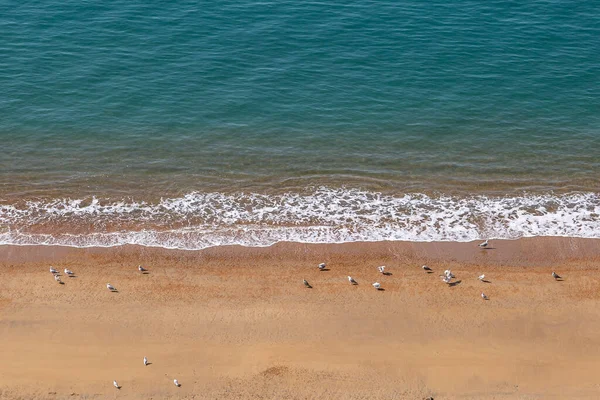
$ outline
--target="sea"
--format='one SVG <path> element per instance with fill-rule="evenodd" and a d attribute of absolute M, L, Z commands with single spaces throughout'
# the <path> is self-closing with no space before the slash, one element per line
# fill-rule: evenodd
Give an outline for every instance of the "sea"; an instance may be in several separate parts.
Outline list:
<path fill-rule="evenodd" d="M 331 0 L 327 1 L 255 0 L 218 1 L 92 0 L 0 1 L 0 244 L 105 247 L 129 244 L 180 249 L 199 249 L 222 245 L 267 246 L 282 241 L 321 243 L 397 240 L 408 241 L 464 241 L 545 236 L 600 238 L 600 3 L 595 1 L 551 0 L 508 1 L 490 0 Z"/>

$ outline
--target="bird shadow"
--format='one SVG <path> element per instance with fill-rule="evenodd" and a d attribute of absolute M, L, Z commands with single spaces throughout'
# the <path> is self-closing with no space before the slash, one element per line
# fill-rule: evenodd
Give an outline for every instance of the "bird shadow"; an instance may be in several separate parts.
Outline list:
<path fill-rule="evenodd" d="M 394 275 L 390 272 L 383 272 L 382 274 L 386 276 L 389 276 Z"/>
<path fill-rule="evenodd" d="M 385 289 L 383 288 L 377 288 L 378 291 L 385 291 Z"/>
<path fill-rule="evenodd" d="M 150 362 L 148 362 L 147 361 L 146 366 L 152 365 L 154 363 Z"/>
<path fill-rule="evenodd" d="M 64 285 L 65 283 L 61 281 L 57 283 L 61 284 L 59 285 Z"/>
<path fill-rule="evenodd" d="M 111 290 L 111 293 L 119 293 L 119 291 L 117 290 Z"/>
<path fill-rule="evenodd" d="M 489 298 L 485 298 L 482 300 L 486 301 L 489 301 Z"/>
<path fill-rule="evenodd" d="M 491 283 L 491 281 L 484 279 L 482 279 L 481 282 L 486 283 Z"/>
<path fill-rule="evenodd" d="M 459 281 L 452 282 L 447 285 L 450 287 L 454 287 L 458 285 L 463 281 L 461 280 L 457 280 Z"/>
<path fill-rule="evenodd" d="M 68 278 L 76 278 L 79 276 L 75 275 L 68 275 Z"/>
<path fill-rule="evenodd" d="M 146 275 L 150 273 L 147 271 L 142 272 L 143 275 Z"/>
<path fill-rule="evenodd" d="M 324 268 L 319 270 L 322 272 L 326 271 L 330 271 L 330 269 L 328 268 Z"/>
<path fill-rule="evenodd" d="M 426 273 L 428 274 L 432 274 L 433 272 L 434 271 L 427 270 Z"/>
<path fill-rule="evenodd" d="M 485 251 L 490 250 L 494 250 L 497 248 L 493 247 L 484 247 L 486 248 L 482 248 L 482 250 L 487 250 Z"/>
<path fill-rule="evenodd" d="M 310 284 L 309 286 L 305 286 L 305 288 L 312 289 L 313 288 Z"/>
<path fill-rule="evenodd" d="M 565 280 L 562 278 L 556 278 L 555 281 L 562 282 Z"/>

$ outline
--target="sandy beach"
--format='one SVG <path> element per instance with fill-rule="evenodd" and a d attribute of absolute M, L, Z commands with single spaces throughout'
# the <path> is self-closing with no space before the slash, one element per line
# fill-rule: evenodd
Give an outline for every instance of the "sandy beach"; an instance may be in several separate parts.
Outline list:
<path fill-rule="evenodd" d="M 127 399 L 423 399 L 600 399 L 600 241 L 591 239 L 537 238 L 512 241 L 494 241 L 488 250 L 479 249 L 475 243 L 419 243 L 389 242 L 325 245 L 283 243 L 267 248 L 220 247 L 195 252 L 134 247 L 80 249 L 56 247 L 0 246 L 0 399 L 122 398 Z M 76 277 L 61 277 L 65 284 L 57 285 L 49 271 L 50 266 L 74 270 Z M 448 267 L 456 274 L 455 285 L 447 286 L 438 276 Z M 375 267 L 385 264 L 391 275 L 381 276 Z M 136 270 L 140 263 L 150 270 L 144 276 Z M 554 270 L 565 278 L 556 282 L 550 274 Z M 384 290 L 378 292 L 370 284 L 380 281 Z M 318 271 L 318 263 L 327 262 L 328 271 Z M 434 272 L 427 275 L 420 267 L 428 264 Z M 357 286 L 348 284 L 348 274 L 357 279 Z M 477 276 L 484 273 L 490 283 L 479 282 Z M 107 291 L 106 283 L 114 285 L 119 292 Z M 301 279 L 307 279 L 314 288 L 306 289 Z M 123 387 L 115 390 L 113 379 Z M 142 365 L 145 355 L 151 364 Z M 490 300 L 481 300 L 482 291 Z"/>

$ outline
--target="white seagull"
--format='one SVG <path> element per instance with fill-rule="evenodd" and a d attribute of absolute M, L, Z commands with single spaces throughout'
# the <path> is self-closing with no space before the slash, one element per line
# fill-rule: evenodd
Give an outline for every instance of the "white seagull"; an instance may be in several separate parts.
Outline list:
<path fill-rule="evenodd" d="M 54 278 L 56 282 L 61 283 L 62 283 L 60 276 L 56 275 L 54 275 Z"/>
<path fill-rule="evenodd" d="M 321 270 L 321 271 L 325 269 L 326 268 L 326 264 L 324 263 L 322 263 L 318 265 L 319 270 Z"/>
<path fill-rule="evenodd" d="M 488 240 L 485 240 L 485 241 L 479 244 L 478 246 L 482 248 L 483 248 L 487 247 L 489 243 L 488 244 Z"/>
<path fill-rule="evenodd" d="M 303 283 L 305 287 L 309 288 L 313 288 L 312 287 L 306 279 L 303 279 Z"/>
<path fill-rule="evenodd" d="M 452 270 L 445 270 L 444 273 L 444 275 L 450 279 L 456 278 L 455 277 L 455 275 L 450 271 Z"/>
<path fill-rule="evenodd" d="M 485 275 L 483 274 L 478 277 L 478 278 L 480 281 L 484 281 L 485 279 Z"/>
<path fill-rule="evenodd" d="M 181 386 L 178 381 L 179 380 L 175 379 L 173 381 L 175 385 L 175 386 L 179 387 Z"/>
<path fill-rule="evenodd" d="M 114 380 L 113 383 L 114 387 L 118 389 L 122 388 L 118 385 L 118 384 L 116 380 Z"/>
<path fill-rule="evenodd" d="M 354 284 L 352 285 L 356 285 L 358 283 L 355 280 L 355 279 L 350 276 L 348 276 L 348 279 L 349 283 Z"/>
<path fill-rule="evenodd" d="M 424 271 L 432 271 L 432 269 L 426 265 L 423 265 L 422 268 Z"/>
<path fill-rule="evenodd" d="M 488 300 L 488 297 L 483 293 L 481 293 L 481 296 L 483 300 Z"/>
<path fill-rule="evenodd" d="M 560 276 L 553 271 L 552 274 L 552 276 L 555 280 L 562 279 L 561 276 Z"/>
<path fill-rule="evenodd" d="M 65 268 L 64 271 L 65 274 L 69 276 L 75 275 L 74 274 L 74 272 L 70 270 Z"/>
<path fill-rule="evenodd" d="M 116 288 L 109 283 L 107 283 L 106 286 L 108 290 L 112 291 L 116 291 Z"/>
<path fill-rule="evenodd" d="M 55 268 L 51 267 L 50 268 L 50 272 L 53 274 L 58 274 L 58 272 Z"/>
<path fill-rule="evenodd" d="M 381 289 L 381 284 L 378 282 L 376 282 L 371 285 L 378 290 Z"/>
<path fill-rule="evenodd" d="M 378 268 L 377 266 L 378 271 L 383 274 L 385 273 L 385 268 L 387 267 L 383 266 L 379 266 Z"/>
<path fill-rule="evenodd" d="M 146 367 L 148 365 L 148 361 L 146 357 L 144 357 L 143 362 Z"/>
<path fill-rule="evenodd" d="M 138 269 L 141 273 L 142 271 L 142 273 L 147 271 L 147 269 L 146 269 L 140 265 L 139 264 Z"/>

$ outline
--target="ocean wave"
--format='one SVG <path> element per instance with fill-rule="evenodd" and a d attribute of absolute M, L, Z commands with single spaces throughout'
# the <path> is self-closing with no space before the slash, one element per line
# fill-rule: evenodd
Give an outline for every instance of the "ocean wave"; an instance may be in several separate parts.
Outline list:
<path fill-rule="evenodd" d="M 289 193 L 277 195 L 256 194 L 191 193 L 181 197 L 151 202 L 123 199 L 118 201 L 98 198 L 78 199 L 31 200 L 8 204 L 0 204 L 0 244 L 33 245 L 59 245 L 81 247 L 106 247 L 130 244 L 182 249 L 199 249 L 222 245 L 266 246 L 282 241 L 313 243 L 332 243 L 393 240 L 414 241 L 468 241 L 485 238 L 509 239 L 538 236 L 554 236 L 600 238 L 600 195 L 596 193 L 544 194 L 524 194 L 520 196 L 493 197 L 480 195 L 465 197 L 412 193 L 397 196 L 355 189 L 318 188 L 307 193 Z"/>

